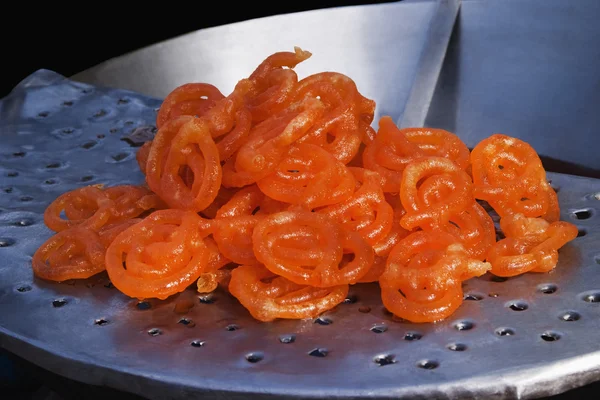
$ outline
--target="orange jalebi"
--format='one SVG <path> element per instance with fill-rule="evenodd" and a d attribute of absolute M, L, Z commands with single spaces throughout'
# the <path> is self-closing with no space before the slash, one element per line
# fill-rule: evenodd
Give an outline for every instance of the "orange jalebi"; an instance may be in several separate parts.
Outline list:
<path fill-rule="evenodd" d="M 272 321 L 278 318 L 289 319 L 301 319 L 315 317 L 341 303 L 347 297 L 349 285 L 339 285 L 331 287 L 321 288 L 298 284 L 275 274 L 263 266 L 240 266 L 232 272 L 229 290 L 251 314 L 255 318 L 260 321 Z"/>
<path fill-rule="evenodd" d="M 251 185 L 239 190 L 231 199 L 218 210 L 215 217 L 215 222 L 213 236 L 221 253 L 226 257 L 236 263 L 241 264 L 258 264 L 253 250 L 252 235 L 255 226 L 263 214 L 275 211 L 272 207 L 276 207 L 283 211 L 283 205 L 278 207 L 272 202 L 265 202 L 265 196 L 256 185 Z"/>
<path fill-rule="evenodd" d="M 472 259 L 464 248 L 454 236 L 443 232 L 420 231 L 412 233 L 400 242 L 390 253 L 385 271 L 380 279 L 383 303 L 388 310 L 401 318 L 414 322 L 433 322 L 449 317 L 463 302 L 462 281 L 473 277 L 482 275 L 490 269 L 489 264 Z"/>
<path fill-rule="evenodd" d="M 55 281 L 88 278 L 105 270 L 115 287 L 129 297 L 166 299 L 193 286 L 198 293 L 227 290 L 259 321 L 312 318 L 335 307 L 347 296 L 350 284 L 379 283 L 383 305 L 399 318 L 418 323 L 437 321 L 449 317 L 462 303 L 462 282 L 489 272 L 501 276 L 548 271 L 557 267 L 559 249 L 578 235 L 576 226 L 560 220 L 558 197 L 548 184 L 542 162 L 532 147 L 519 139 L 497 133 L 477 144 L 471 153 L 458 136 L 440 128 L 397 128 L 390 116 L 381 117 L 377 133 L 371 126 L 375 113 L 375 102 L 361 94 L 356 81 L 336 71 L 317 72 L 300 79 L 294 67 L 312 57 L 310 52 L 297 48 L 271 54 L 247 77 L 240 79 L 227 96 L 210 83 L 194 82 L 178 86 L 165 98 L 156 118 L 157 135 L 139 148 L 136 159 L 147 185 L 89 186 L 78 188 L 59 196 L 46 210 L 43 220 L 55 233 L 41 245 L 32 260 L 33 270 L 38 277 Z M 484 205 L 497 211 L 505 238 L 497 242 L 494 224 Z"/>
<path fill-rule="evenodd" d="M 387 193 L 385 196 L 387 202 L 392 206 L 393 212 L 393 220 L 391 229 L 387 235 L 372 246 L 375 252 L 378 257 L 383 257 L 387 259 L 387 257 L 395 245 L 402 239 L 407 236 L 410 232 L 401 226 L 400 221 L 406 212 L 402 206 L 400 201 L 399 196 L 393 196 Z"/>
<path fill-rule="evenodd" d="M 260 126 L 251 131 L 248 140 L 240 149 L 236 156 L 235 165 L 235 170 L 247 172 L 255 182 L 267 176 L 274 171 L 287 154 L 291 145 L 304 136 L 313 125 L 323 114 L 325 110 L 323 103 L 315 99 L 307 99 L 300 103 L 296 103 L 292 112 L 295 116 L 290 120 L 284 119 L 281 123 L 277 120 L 275 125 L 263 128 Z M 266 125 L 271 122 L 268 120 L 262 123 Z"/>
<path fill-rule="evenodd" d="M 296 283 L 318 287 L 328 287 L 355 283 L 368 272 L 374 262 L 374 253 L 371 247 L 358 233 L 344 229 L 341 225 L 322 214 L 299 210 L 297 211 L 287 211 L 271 214 L 260 221 L 255 227 L 252 240 L 256 257 L 267 269 Z M 354 255 L 353 261 L 346 262 L 343 258 L 345 253 Z"/>
<path fill-rule="evenodd" d="M 379 130 L 373 141 L 367 145 L 363 153 L 363 161 L 364 167 L 380 173 L 385 180 L 383 188 L 385 192 L 397 193 L 400 189 L 400 183 L 404 170 L 409 163 L 417 158 L 429 156 L 444 157 L 456 164 L 461 169 L 466 170 L 469 165 L 469 151 L 465 144 L 455 135 L 444 130 L 419 128 L 398 129 L 390 117 L 384 116 L 379 120 Z"/>
<path fill-rule="evenodd" d="M 107 248 L 118 234 L 141 220 L 142 219 L 132 219 L 105 226 L 98 231 L 82 226 L 76 226 L 59 232 L 48 239 L 35 253 L 32 260 L 33 269 L 36 275 L 44 279 L 55 281 L 65 281 L 71 279 L 84 279 L 95 275 L 105 270 L 105 253 Z"/>
<path fill-rule="evenodd" d="M 271 198 L 286 203 L 302 206 L 309 209 L 335 204 L 348 199 L 352 196 L 356 187 L 356 182 L 350 170 L 342 163 L 325 150 L 318 146 L 307 144 L 299 144 L 289 149 L 287 157 L 280 161 L 273 173 L 260 180 L 257 184 L 261 191 Z"/>
<path fill-rule="evenodd" d="M 172 208 L 187 210 L 201 211 L 208 207 L 216 198 L 221 184 L 222 172 L 219 160 L 218 150 L 211 136 L 210 127 L 205 120 L 184 116 L 168 122 L 159 131 L 150 151 L 146 171 L 146 178 L 149 186 L 155 192 Z M 192 175 L 191 183 L 183 179 L 180 173 L 185 166 Z"/>
<path fill-rule="evenodd" d="M 460 213 L 468 208 L 474 201 L 472 196 L 471 181 L 467 173 L 446 157 L 428 157 L 418 158 L 407 164 L 402 175 L 400 190 L 400 197 L 402 205 L 406 212 L 401 221 L 401 225 L 406 229 L 411 230 L 417 227 L 430 226 L 438 226 L 446 224 L 450 221 L 451 215 Z"/>
<path fill-rule="evenodd" d="M 336 203 L 318 211 L 343 224 L 346 229 L 359 232 L 364 239 L 372 246 L 385 239 L 392 229 L 394 215 L 394 211 L 391 205 L 387 203 L 384 194 L 380 185 L 381 179 L 379 174 L 367 170 L 362 172 L 364 177 L 362 184 L 352 197 L 342 202 L 337 201 Z"/>
<path fill-rule="evenodd" d="M 152 140 L 145 142 L 139 149 L 136 154 L 136 160 L 140 169 L 140 170 L 145 176 L 146 172 L 146 166 L 148 159 L 151 147 L 152 147 Z"/>
<path fill-rule="evenodd" d="M 87 186 L 64 193 L 49 205 L 45 211 L 44 216 L 45 224 L 51 229 L 57 232 L 65 230 L 75 226 L 80 226 L 99 231 L 105 224 L 115 223 L 138 217 L 148 210 L 164 208 L 164 205 L 158 196 L 143 186 L 123 185 L 105 188 L 99 185 L 96 186 Z M 60 216 L 64 212 L 66 220 Z"/>
<path fill-rule="evenodd" d="M 210 263 L 210 251 L 203 239 L 210 233 L 211 228 L 210 223 L 191 211 L 175 210 L 155 211 L 141 222 L 130 227 L 117 236 L 106 251 L 106 269 L 113 285 L 120 290 L 132 297 L 143 298 L 155 297 L 162 299 L 184 290 L 197 279 L 202 272 L 218 268 Z"/>
<path fill-rule="evenodd" d="M 223 94 L 213 85 L 205 83 L 187 83 L 173 90 L 163 101 L 156 118 L 156 127 L 159 129 L 168 121 L 182 115 L 195 116 L 200 116 L 205 114 L 210 108 L 214 107 L 215 103 L 224 98 Z"/>
<path fill-rule="evenodd" d="M 436 228 L 452 234 L 459 239 L 466 250 L 472 258 L 482 261 L 486 259 L 487 253 L 494 244 L 496 240 L 496 233 L 493 221 L 481 205 L 474 201 L 471 205 L 461 212 L 451 214 L 448 223 L 436 226 Z"/>
<path fill-rule="evenodd" d="M 571 224 L 563 221 L 558 221 L 551 223 L 542 218 L 529 218 L 520 213 L 501 218 L 501 226 L 506 237 L 495 244 L 488 255 L 488 260 L 492 266 L 491 273 L 499 276 L 508 277 L 522 274 L 526 272 L 547 272 L 555 268 L 558 261 L 558 250 L 570 241 L 576 238 L 578 234 L 578 228 Z"/>
<path fill-rule="evenodd" d="M 519 139 L 499 134 L 495 134 L 477 144 L 473 150 L 471 155 L 473 182 L 473 192 L 476 198 L 487 201 L 501 217 L 513 214 L 522 214 L 528 217 L 543 217 L 551 223 L 560 219 L 557 195 L 546 180 L 546 174 L 541 161 L 534 149 L 528 144 Z"/>
<path fill-rule="evenodd" d="M 325 103 L 328 111 L 314 125 L 311 129 L 299 142 L 316 144 L 321 146 L 345 164 L 351 161 L 359 151 L 360 145 L 374 137 L 370 124 L 373 119 L 375 104 L 372 100 L 366 98 L 359 93 L 354 81 L 343 74 L 331 72 L 322 72 L 308 77 L 299 82 L 296 94 L 296 98 L 314 97 Z"/>
<path fill-rule="evenodd" d="M 35 253 L 32 260 L 33 269 L 36 275 L 44 279 L 56 281 L 64 281 L 70 279 L 85 279 L 103 271 L 105 267 L 104 255 L 106 250 L 97 232 L 83 227 L 75 227 L 60 232 L 48 239 Z"/>
<path fill-rule="evenodd" d="M 296 47 L 294 53 L 290 52 L 283 52 L 275 53 L 265 59 L 248 78 L 254 83 L 254 87 L 253 91 L 248 99 L 248 108 L 252 115 L 252 120 L 255 122 L 263 121 L 285 109 L 291 102 L 294 95 L 298 79 L 297 75 L 293 69 L 296 65 L 311 57 L 311 53 Z"/>

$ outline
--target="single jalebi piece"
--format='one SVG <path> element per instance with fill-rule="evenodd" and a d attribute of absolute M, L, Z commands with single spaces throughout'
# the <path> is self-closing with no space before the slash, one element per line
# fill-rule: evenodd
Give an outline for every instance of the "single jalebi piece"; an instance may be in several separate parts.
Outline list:
<path fill-rule="evenodd" d="M 118 235 L 107 249 L 105 259 L 106 269 L 113 285 L 124 294 L 134 298 L 153 298 L 164 299 L 183 290 L 198 279 L 200 274 L 211 268 L 211 252 L 204 240 L 212 231 L 212 224 L 192 211 L 166 209 L 154 212 L 142 221 L 130 227 Z"/>
<path fill-rule="evenodd" d="M 386 181 L 383 188 L 384 192 L 397 193 L 400 189 L 402 174 L 407 165 L 416 158 L 427 157 L 443 157 L 453 162 L 461 169 L 466 170 L 469 164 L 469 151 L 465 144 L 454 134 L 440 129 L 420 128 L 413 128 L 399 129 L 389 116 L 383 116 L 379 122 L 379 129 L 375 138 L 366 147 L 363 153 L 363 166 L 381 174 Z"/>
<path fill-rule="evenodd" d="M 291 147 L 288 154 L 276 167 L 273 173 L 258 181 L 257 184 L 261 191 L 271 198 L 288 204 L 297 205 L 310 209 L 335 204 L 349 199 L 355 191 L 356 181 L 351 171 L 342 163 L 321 147 L 309 144 L 298 144 Z"/>
<path fill-rule="evenodd" d="M 75 226 L 59 232 L 51 237 L 37 249 L 32 260 L 32 264 L 35 275 L 43 279 L 55 281 L 63 281 L 71 279 L 86 279 L 105 270 L 104 254 L 106 249 L 97 232 L 89 228 L 79 226 Z"/>
<path fill-rule="evenodd" d="M 401 220 L 401 225 L 408 230 L 412 230 L 418 227 L 422 228 L 439 226 L 449 223 L 451 215 L 456 215 L 470 207 L 474 201 L 472 194 L 472 183 L 469 175 L 450 159 L 439 157 L 423 157 L 412 161 L 404 168 L 400 189 L 400 199 L 406 213 Z"/>
<path fill-rule="evenodd" d="M 251 124 L 249 112 L 245 107 L 245 97 L 254 85 L 249 80 L 243 79 L 237 83 L 235 88 L 230 95 L 217 101 L 202 117 L 181 116 L 168 119 L 159 129 L 153 141 L 146 164 L 147 181 L 152 190 L 158 194 L 170 198 L 170 201 L 165 198 L 171 207 L 202 210 L 209 205 L 220 186 L 220 182 L 222 174 L 219 162 L 231 157 L 246 140 Z M 200 179 L 204 174 L 204 169 L 215 169 L 215 153 L 219 174 L 209 173 L 206 180 Z M 187 122 L 196 128 L 193 133 L 179 134 Z M 165 185 L 164 191 L 161 188 L 161 183 Z M 219 183 L 215 184 L 217 178 Z"/>
<path fill-rule="evenodd" d="M 513 214 L 522 214 L 528 217 L 542 217 L 549 222 L 559 221 L 560 215 L 560 210 L 556 194 L 547 181 L 545 170 L 537 153 L 528 143 L 516 138 L 500 134 L 495 134 L 478 143 L 472 151 L 471 156 L 473 183 L 473 193 L 476 198 L 487 201 L 501 217 Z"/>
<path fill-rule="evenodd" d="M 358 190 L 346 201 L 328 206 L 317 211 L 324 214 L 342 224 L 346 229 L 358 232 L 372 246 L 385 238 L 391 231 L 394 218 L 394 211 L 392 207 L 386 200 L 381 187 L 382 178 L 378 173 L 367 170 L 363 170 L 355 174 L 362 174 L 362 184 Z"/>
<path fill-rule="evenodd" d="M 469 254 L 454 236 L 445 232 L 419 231 L 410 234 L 396 245 L 388 257 L 386 269 L 379 279 L 384 306 L 396 316 L 415 323 L 432 322 L 443 320 L 456 311 L 463 302 L 462 281 L 485 274 L 489 269 L 489 264 L 470 258 Z"/>
<path fill-rule="evenodd" d="M 439 230 L 450 233 L 459 239 L 471 257 L 480 261 L 484 261 L 488 252 L 496 242 L 496 233 L 494 223 L 490 216 L 481 205 L 474 201 L 466 210 L 451 214 L 448 223 L 441 225 L 436 225 L 433 229 Z"/>
<path fill-rule="evenodd" d="M 248 79 L 254 83 L 254 88 L 249 94 L 247 100 L 247 106 L 251 113 L 253 122 L 261 122 L 278 113 L 290 105 L 299 78 L 292 68 L 311 57 L 311 53 L 295 47 L 293 52 L 278 52 L 271 55 L 264 60 L 255 70 Z"/>
<path fill-rule="evenodd" d="M 291 146 L 299 139 L 305 135 L 315 122 L 319 120 L 325 111 L 325 107 L 321 101 L 313 98 L 308 98 L 300 103 L 295 103 L 283 112 L 284 116 L 292 116 L 291 120 L 285 117 L 275 116 L 273 121 L 267 120 L 257 126 L 251 131 L 247 141 L 242 146 L 236 155 L 234 167 L 235 172 L 246 172 L 255 182 L 272 173 L 287 154 Z"/>
<path fill-rule="evenodd" d="M 216 102 L 224 98 L 224 95 L 213 85 L 206 83 L 187 83 L 176 88 L 168 94 L 162 103 L 156 118 L 156 125 L 159 130 L 167 121 L 183 115 L 192 116 L 201 116 L 214 106 Z"/>
<path fill-rule="evenodd" d="M 111 212 L 114 202 L 99 186 L 86 186 L 62 194 L 51 203 L 46 209 L 44 213 L 44 221 L 47 227 L 57 232 L 62 231 L 77 226 L 81 226 L 95 230 L 99 229 L 108 222 L 111 216 Z M 66 219 L 61 218 L 62 211 L 65 213 Z"/>
<path fill-rule="evenodd" d="M 157 132 L 148 158 L 146 180 L 150 188 L 157 194 L 172 208 L 200 212 L 209 206 L 215 199 L 221 186 L 222 172 L 218 150 L 212 138 L 210 126 L 206 119 L 183 116 L 169 121 Z M 181 176 L 182 169 L 194 175 L 191 184 Z"/>
<path fill-rule="evenodd" d="M 492 266 L 491 273 L 498 276 L 506 277 L 516 276 L 528 272 L 547 272 L 553 270 L 558 262 L 558 250 L 578 236 L 578 230 L 576 226 L 564 221 L 549 222 L 540 217 L 534 218 L 526 217 L 522 214 L 517 214 L 502 218 L 501 223 L 504 232 L 507 237 L 499 241 L 493 246 L 488 254 L 487 259 Z"/>
<path fill-rule="evenodd" d="M 44 214 L 44 222 L 51 229 L 57 232 L 65 230 L 75 226 L 80 226 L 97 231 L 107 224 L 113 224 L 137 217 L 147 211 L 165 207 L 164 203 L 148 189 L 142 186 L 130 185 L 122 185 L 106 188 L 98 185 L 79 188 L 62 194 L 47 207 Z M 61 218 L 63 210 L 66 218 Z"/>
<path fill-rule="evenodd" d="M 51 237 L 37 249 L 33 257 L 32 264 L 35 275 L 43 279 L 55 281 L 64 281 L 72 279 L 86 279 L 105 270 L 105 262 L 104 258 L 106 249 L 118 234 L 133 225 L 141 221 L 141 219 L 131 219 L 105 225 L 97 231 L 83 226 L 75 226 L 59 232 Z"/>
<path fill-rule="evenodd" d="M 298 84 L 295 94 L 295 99 L 299 100 L 309 97 L 317 98 L 326 104 L 327 110 L 324 116 L 319 119 L 305 136 L 301 138 L 298 142 L 315 144 L 324 148 L 335 157 L 345 164 L 349 163 L 357 154 L 362 143 L 370 140 L 374 135 L 369 124 L 373 120 L 375 105 L 374 101 L 366 98 L 360 94 L 354 81 L 345 75 L 333 72 L 321 72 L 302 79 Z"/>
<path fill-rule="evenodd" d="M 249 312 L 254 318 L 260 321 L 267 322 L 277 319 L 302 319 L 313 318 L 343 302 L 347 295 L 349 288 L 347 284 L 338 285 L 331 287 L 321 288 L 298 284 L 273 273 L 263 266 L 244 266 L 239 267 L 232 271 L 229 286 L 229 291 Z"/>
<path fill-rule="evenodd" d="M 328 287 L 355 283 L 367 273 L 373 264 L 374 254 L 372 248 L 358 233 L 346 230 L 339 224 L 333 221 L 325 215 L 301 210 L 295 210 L 272 214 L 261 219 L 255 227 L 252 238 L 254 252 L 257 259 L 271 271 L 298 284 L 319 287 Z M 344 259 L 344 254 L 354 254 L 354 258 L 349 262 Z"/>

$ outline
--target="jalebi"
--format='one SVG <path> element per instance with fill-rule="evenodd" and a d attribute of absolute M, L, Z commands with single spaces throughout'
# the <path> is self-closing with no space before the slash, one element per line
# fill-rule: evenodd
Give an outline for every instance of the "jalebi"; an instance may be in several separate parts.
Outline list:
<path fill-rule="evenodd" d="M 383 302 L 386 308 L 398 317 L 414 322 L 433 322 L 444 319 L 453 313 L 463 302 L 462 281 L 485 274 L 490 268 L 489 264 L 473 259 L 454 236 L 443 232 L 419 231 L 411 234 L 398 243 L 389 256 L 385 270 L 380 279 Z"/>
<path fill-rule="evenodd" d="M 345 284 L 325 288 L 313 287 L 309 285 L 300 285 L 275 274 L 263 266 L 240 266 L 232 272 L 229 288 L 232 295 L 238 299 L 243 306 L 247 308 L 253 317 L 260 321 L 271 321 L 278 318 L 289 319 L 302 319 L 315 317 L 341 303 L 346 297 L 349 287 Z"/>
<path fill-rule="evenodd" d="M 551 223 L 560 219 L 557 195 L 547 181 L 546 174 L 541 161 L 534 149 L 528 144 L 516 138 L 499 134 L 495 134 L 477 144 L 471 154 L 473 182 L 473 192 L 476 198 L 487 201 L 501 217 L 513 214 L 522 214 L 528 217 L 542 217 Z"/>
<path fill-rule="evenodd" d="M 258 321 L 314 318 L 343 302 L 353 284 L 379 284 L 383 305 L 398 318 L 417 323 L 434 322 L 450 317 L 463 302 L 462 282 L 490 272 L 499 276 L 513 276 L 531 272 L 544 273 L 557 267 L 559 250 L 578 235 L 577 227 L 560 219 L 558 197 L 548 183 L 540 157 L 530 145 L 518 138 L 495 134 L 477 144 L 471 152 L 458 136 L 441 128 L 398 128 L 390 116 L 381 116 L 377 133 L 372 127 L 376 103 L 362 94 L 356 81 L 340 72 L 322 71 L 300 78 L 295 67 L 312 57 L 309 51 L 298 48 L 269 55 L 227 95 L 208 82 L 183 83 L 166 96 L 156 116 L 156 135 L 138 148 L 136 160 L 146 184 L 112 186 L 96 185 L 80 187 L 60 195 L 45 211 L 44 222 L 54 233 L 37 250 L 31 263 L 37 277 L 53 281 L 84 279 L 105 272 L 118 290 L 133 298 L 169 298 L 193 286 L 196 293 L 227 291 Z M 497 242 L 494 222 L 486 210 L 496 210 L 505 237 Z"/>

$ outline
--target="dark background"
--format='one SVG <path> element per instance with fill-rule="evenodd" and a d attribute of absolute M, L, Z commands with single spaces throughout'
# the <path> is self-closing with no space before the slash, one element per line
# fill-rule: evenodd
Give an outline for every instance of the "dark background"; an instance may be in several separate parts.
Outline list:
<path fill-rule="evenodd" d="M 264 4 L 257 2 L 235 2 L 219 0 L 211 2 L 198 1 L 190 4 L 173 1 L 153 3 L 147 2 L 142 6 L 131 8 L 128 2 L 115 3 L 97 2 L 77 3 L 77 7 L 70 8 L 53 5 L 11 3 L 9 9 L 3 7 L 3 21 L 0 25 L 0 35 L 2 39 L 0 93 L 0 98 L 5 96 L 18 82 L 36 70 L 43 68 L 52 70 L 66 76 L 70 76 L 106 60 L 157 42 L 200 29 L 265 16 L 315 9 L 364 4 L 388 3 L 393 1 L 300 1 L 278 0 Z"/>

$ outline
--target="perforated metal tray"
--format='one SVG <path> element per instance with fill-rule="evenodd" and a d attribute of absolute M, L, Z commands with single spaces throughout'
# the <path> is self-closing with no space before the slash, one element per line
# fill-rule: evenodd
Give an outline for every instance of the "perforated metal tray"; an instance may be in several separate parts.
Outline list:
<path fill-rule="evenodd" d="M 413 324 L 396 321 L 383 310 L 376 285 L 356 285 L 346 302 L 316 320 L 261 323 L 253 320 L 245 310 L 225 292 L 204 298 L 191 289 L 168 301 L 137 302 L 116 291 L 103 274 L 85 281 L 57 284 L 34 278 L 30 265 L 32 253 L 52 234 L 43 224 L 42 211 L 58 194 L 91 183 L 117 184 L 142 182 L 134 157 L 135 149 L 122 139 L 136 129 L 151 129 L 160 101 L 125 91 L 107 89 L 76 83 L 49 71 L 39 71 L 20 84 L 0 105 L 0 345 L 22 357 L 65 376 L 91 384 L 106 385 L 155 399 L 194 398 L 202 394 L 224 398 L 269 398 L 273 396 L 301 398 L 530 398 L 557 393 L 600 378 L 600 243 L 598 207 L 600 196 L 600 181 L 557 174 L 548 174 L 558 191 L 563 218 L 580 226 L 581 236 L 561 250 L 558 268 L 549 274 L 529 274 L 504 281 L 490 279 L 489 275 L 465 283 L 466 302 L 451 319 L 435 324 Z"/>

